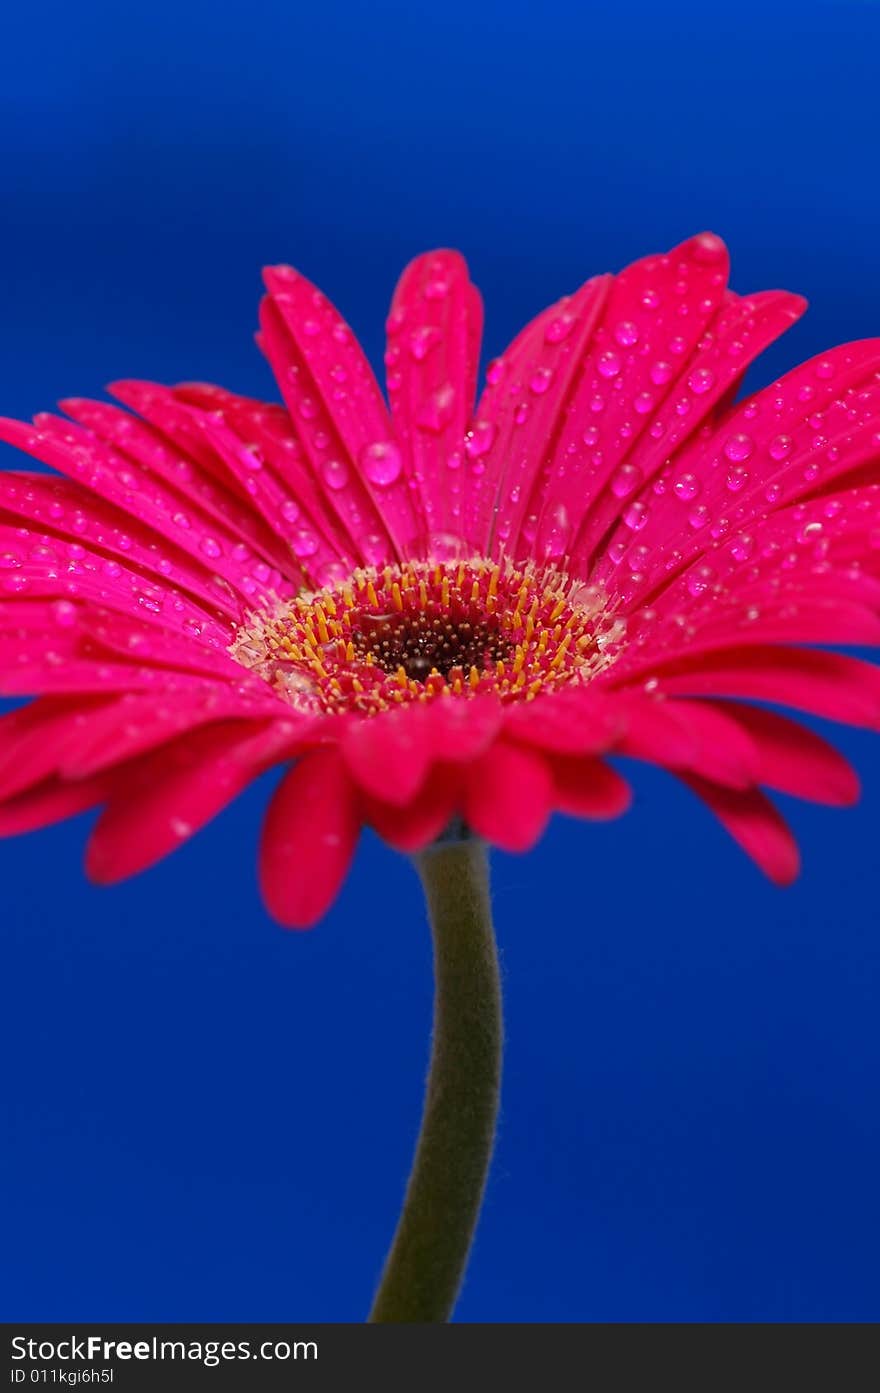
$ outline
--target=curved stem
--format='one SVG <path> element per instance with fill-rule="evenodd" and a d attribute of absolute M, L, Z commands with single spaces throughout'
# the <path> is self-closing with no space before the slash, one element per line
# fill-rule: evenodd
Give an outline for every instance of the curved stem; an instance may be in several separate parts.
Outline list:
<path fill-rule="evenodd" d="M 369 1320 L 375 1323 L 444 1322 L 449 1318 L 462 1280 L 479 1213 L 493 1146 L 499 1098 L 502 1034 L 499 968 L 490 911 L 487 851 L 481 842 L 469 840 L 435 845 L 417 858 L 433 931 L 435 978 L 433 1045 L 421 1131 L 401 1215 Z"/>

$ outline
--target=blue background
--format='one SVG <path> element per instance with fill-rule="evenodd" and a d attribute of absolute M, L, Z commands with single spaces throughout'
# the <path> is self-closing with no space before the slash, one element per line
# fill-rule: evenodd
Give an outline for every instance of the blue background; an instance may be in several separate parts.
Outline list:
<path fill-rule="evenodd" d="M 585 278 L 711 226 L 730 242 L 738 291 L 785 285 L 811 297 L 813 311 L 756 369 L 754 383 L 837 341 L 880 333 L 877 4 L 680 6 L 381 1 L 372 4 L 35 4 L 6 13 L 0 89 L 0 288 L 3 350 L 0 411 L 24 417 L 66 394 L 94 394 L 114 376 L 215 379 L 250 394 L 274 394 L 252 337 L 261 262 L 290 259 L 331 293 L 379 361 L 385 306 L 402 262 L 427 245 L 461 246 L 488 301 L 488 351 L 497 353 L 525 318 Z M 880 745 L 871 734 L 843 732 L 839 741 L 865 775 L 865 800 L 851 813 L 792 806 L 807 868 L 793 891 L 774 891 L 671 778 L 636 771 L 637 808 L 623 823 L 594 827 L 558 820 L 530 858 L 495 857 L 497 921 L 505 968 L 509 1041 L 500 1146 L 459 1319 L 474 1321 L 877 1319 L 880 1151 L 877 890 Z M 369 836 L 338 904 L 311 935 L 285 934 L 258 904 L 253 861 L 266 785 L 255 787 L 191 844 L 150 874 L 111 892 L 89 888 L 80 872 L 84 820 L 0 846 L 4 996 L 3 1315 L 6 1319 L 361 1320 L 395 1220 L 420 1108 L 431 999 L 429 947 L 415 874 Z"/>

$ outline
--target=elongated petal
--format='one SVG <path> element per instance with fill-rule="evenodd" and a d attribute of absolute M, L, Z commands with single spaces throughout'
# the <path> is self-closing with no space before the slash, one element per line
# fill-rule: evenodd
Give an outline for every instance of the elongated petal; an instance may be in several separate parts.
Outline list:
<path fill-rule="evenodd" d="M 337 894 L 354 852 L 359 830 L 354 789 L 337 752 L 326 750 L 307 755 L 287 774 L 274 795 L 266 819 L 260 851 L 260 882 L 268 910 L 279 922 L 288 927 L 308 928 L 321 917 Z"/>
<path fill-rule="evenodd" d="M 371 369 L 353 335 L 332 305 L 303 277 L 287 267 L 273 267 L 263 273 L 270 299 L 261 309 L 261 324 L 267 353 L 294 420 L 305 420 L 308 426 L 301 437 L 320 478 L 330 462 L 338 461 L 351 471 L 351 486 L 373 500 L 374 514 L 362 530 L 369 535 L 391 535 L 401 556 L 411 552 L 417 538 L 424 536 L 424 522 L 414 502 L 401 449 L 395 441 L 389 416 Z"/>
<path fill-rule="evenodd" d="M 261 768 L 265 758 L 265 746 L 248 722 L 220 723 L 176 741 L 126 769 L 115 784 L 106 807 L 93 832 L 87 852 L 86 869 L 91 879 L 102 884 L 114 883 L 146 869 L 183 844 L 239 794 Z"/>
<path fill-rule="evenodd" d="M 747 733 L 757 758 L 757 782 L 794 796 L 835 806 L 847 806 L 856 802 L 859 795 L 859 780 L 848 761 L 824 739 L 801 725 L 776 713 L 741 703 L 717 703 L 718 707 Z"/>
<path fill-rule="evenodd" d="M 528 850 L 543 832 L 552 807 L 553 786 L 545 758 L 524 748 L 499 741 L 469 767 L 464 800 L 465 820 L 479 835 L 505 850 L 514 852 Z"/>
<path fill-rule="evenodd" d="M 627 810 L 631 801 L 631 789 L 621 774 L 602 760 L 587 758 L 578 759 L 555 756 L 550 761 L 553 783 L 553 804 L 559 811 L 580 817 L 602 820 L 617 817 Z"/>
<path fill-rule="evenodd" d="M 406 453 L 409 474 L 418 485 L 431 550 L 434 555 L 457 555 L 460 549 L 464 491 L 467 481 L 466 454 L 473 440 L 464 440 L 473 409 L 482 325 L 482 304 L 478 293 L 469 280 L 465 261 L 457 252 L 440 250 L 420 256 L 406 268 L 395 292 L 388 321 L 387 380 L 396 435 Z"/>
<path fill-rule="evenodd" d="M 788 885 L 797 877 L 800 867 L 799 851 L 790 830 L 779 812 L 767 798 L 756 789 L 741 791 L 723 788 L 694 776 L 682 775 L 683 779 L 711 810 L 734 839 L 775 884 Z"/>
<path fill-rule="evenodd" d="M 389 845 L 402 852 L 411 854 L 422 849 L 437 839 L 452 820 L 460 803 L 464 778 L 458 766 L 435 766 L 415 798 L 403 807 L 384 802 L 366 796 L 361 798 L 361 810 L 365 820 Z"/>
<path fill-rule="evenodd" d="M 0 804 L 0 836 L 18 835 L 46 827 L 97 806 L 107 797 L 108 784 L 106 779 L 98 778 L 69 782 L 52 778 Z"/>

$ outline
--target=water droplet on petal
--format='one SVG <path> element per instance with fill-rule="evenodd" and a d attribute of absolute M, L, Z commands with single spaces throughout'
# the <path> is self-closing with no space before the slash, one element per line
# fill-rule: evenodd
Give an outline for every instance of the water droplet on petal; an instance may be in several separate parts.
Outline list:
<path fill-rule="evenodd" d="M 361 466 L 366 477 L 369 481 L 381 487 L 387 487 L 395 483 L 401 474 L 403 463 L 401 452 L 398 446 L 391 440 L 369 444 L 362 452 L 360 458 Z"/>
<path fill-rule="evenodd" d="M 331 459 L 324 462 L 322 466 L 322 476 L 327 487 L 334 491 L 344 489 L 349 481 L 349 470 L 347 464 L 342 460 Z"/>
<path fill-rule="evenodd" d="M 540 555 L 549 559 L 559 558 L 566 554 L 571 538 L 571 524 L 566 507 L 561 503 L 557 503 L 545 511 L 540 520 L 536 542 L 537 549 Z"/>
<path fill-rule="evenodd" d="M 773 459 L 779 461 L 785 458 L 790 453 L 793 442 L 791 437 L 787 435 L 777 435 L 771 442 L 769 446 L 769 453 Z"/>
<path fill-rule="evenodd" d="M 295 555 L 301 559 L 312 555 L 318 550 L 318 540 L 314 533 L 304 528 L 293 534 L 290 545 Z"/>
<path fill-rule="evenodd" d="M 576 316 L 569 314 L 561 314 L 552 319 L 545 328 L 544 338 L 547 343 L 557 343 L 563 341 L 571 332 L 576 322 Z"/>
<path fill-rule="evenodd" d="M 431 431 L 440 432 L 450 423 L 455 409 L 455 389 L 451 384 L 446 383 L 435 390 L 421 406 L 418 411 L 416 419 L 418 425 Z"/>
<path fill-rule="evenodd" d="M 684 473 L 675 482 L 673 486 L 673 491 L 678 498 L 684 501 L 690 501 L 700 492 L 700 482 L 694 474 L 690 473 Z"/>
<path fill-rule="evenodd" d="M 597 372 L 604 378 L 609 380 L 615 378 L 620 373 L 622 364 L 619 355 L 611 351 L 601 354 L 597 362 Z"/>
<path fill-rule="evenodd" d="M 623 514 L 623 523 L 632 531 L 639 531 L 644 527 L 648 520 L 648 510 L 646 505 L 639 501 L 634 501 Z"/>
<path fill-rule="evenodd" d="M 413 331 L 409 339 L 409 352 L 416 361 L 423 361 L 431 350 L 441 342 L 443 336 L 436 326 L 423 326 Z"/>
<path fill-rule="evenodd" d="M 476 421 L 465 439 L 465 451 L 470 459 L 482 457 L 491 449 L 497 430 L 493 421 Z"/>
<path fill-rule="evenodd" d="M 616 326 L 614 330 L 614 339 L 622 346 L 631 346 L 637 343 L 639 338 L 639 331 L 636 325 L 630 321 L 623 321 Z"/>
<path fill-rule="evenodd" d="M 752 556 L 754 549 L 754 539 L 751 534 L 741 533 L 732 540 L 730 548 L 732 556 L 739 562 L 745 562 Z"/>
<path fill-rule="evenodd" d="M 652 382 L 656 385 L 663 385 L 669 381 L 673 375 L 674 371 L 673 365 L 664 360 L 659 360 L 653 364 L 649 370 L 649 375 Z"/>
<path fill-rule="evenodd" d="M 747 482 L 749 477 L 748 471 L 741 465 L 737 465 L 729 470 L 726 477 L 726 486 L 729 491 L 734 493 L 740 491 Z"/>
<path fill-rule="evenodd" d="M 532 392 L 537 395 L 543 395 L 548 389 L 552 379 L 552 370 L 547 367 L 539 367 L 532 375 L 529 381 L 529 387 Z"/>
<path fill-rule="evenodd" d="M 693 393 L 700 395 L 710 391 L 715 382 L 715 375 L 709 368 L 697 368 L 692 371 L 688 378 L 688 385 Z"/>
<path fill-rule="evenodd" d="M 710 566 L 700 566 L 688 576 L 686 584 L 688 592 L 692 597 L 696 598 L 705 593 L 715 578 L 715 571 Z"/>
<path fill-rule="evenodd" d="M 737 433 L 728 437 L 723 446 L 723 452 L 727 459 L 736 462 L 746 461 L 754 452 L 754 443 L 750 436 L 742 433 Z"/>
<path fill-rule="evenodd" d="M 642 482 L 643 478 L 642 470 L 633 464 L 622 464 L 612 476 L 610 482 L 611 492 L 618 498 L 622 499 L 628 497 L 635 492 Z"/>

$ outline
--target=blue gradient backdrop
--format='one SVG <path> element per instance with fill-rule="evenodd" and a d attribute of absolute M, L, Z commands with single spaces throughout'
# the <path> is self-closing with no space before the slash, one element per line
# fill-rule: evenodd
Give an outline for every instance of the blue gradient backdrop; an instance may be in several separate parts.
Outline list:
<path fill-rule="evenodd" d="M 498 352 L 523 320 L 588 276 L 712 226 L 731 243 L 737 290 L 783 285 L 809 295 L 814 309 L 758 367 L 754 383 L 837 341 L 880 333 L 877 4 L 811 4 L 735 7 L 495 3 L 203 4 L 38 4 L 6 13 L 0 94 L 1 411 L 21 417 L 122 375 L 214 379 L 257 396 L 274 390 L 252 339 L 261 262 L 291 259 L 333 296 L 379 362 L 385 306 L 402 262 L 432 243 L 461 246 L 488 301 L 488 351 Z M 500 1146 L 459 1319 L 473 1321 L 877 1319 L 880 1149 L 877 902 L 880 741 L 845 731 L 839 742 L 864 772 L 865 800 L 853 813 L 791 805 L 807 868 L 793 891 L 772 890 L 685 792 L 663 776 L 636 771 L 637 807 L 623 823 L 596 827 L 558 820 L 530 858 L 495 858 L 497 916 L 506 980 L 509 1042 Z M 395 1219 L 419 1113 L 431 999 L 429 946 L 412 869 L 367 836 L 342 897 L 319 929 L 300 936 L 276 929 L 258 905 L 253 861 L 266 785 L 258 786 L 162 867 L 111 892 L 88 887 L 79 870 L 87 818 L 0 847 L 3 961 L 3 1315 L 6 1319 L 361 1320 Z"/>

